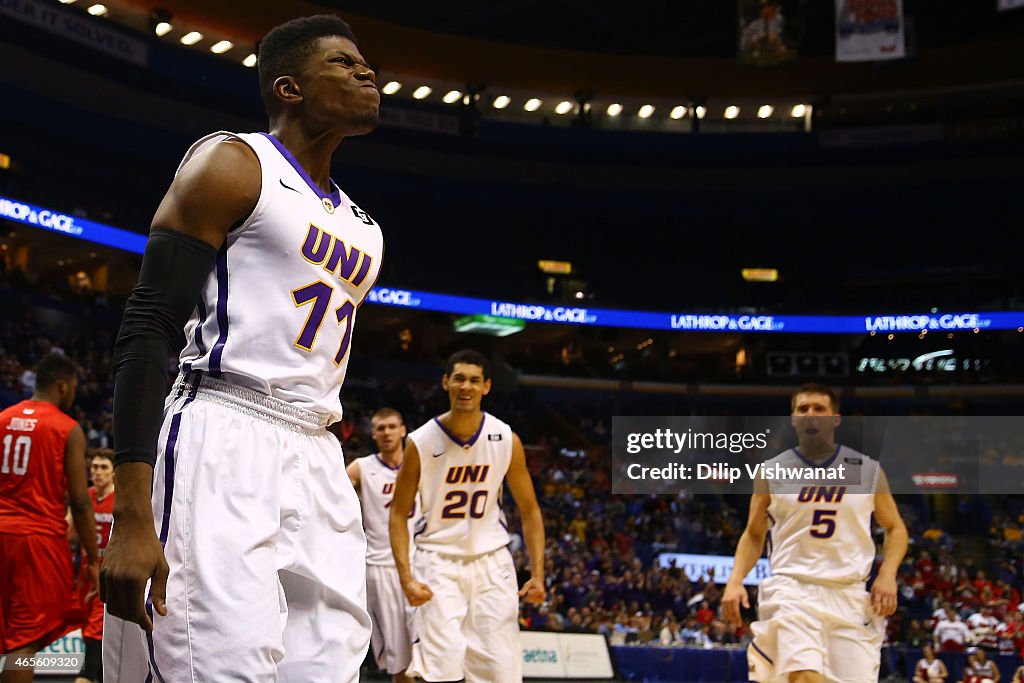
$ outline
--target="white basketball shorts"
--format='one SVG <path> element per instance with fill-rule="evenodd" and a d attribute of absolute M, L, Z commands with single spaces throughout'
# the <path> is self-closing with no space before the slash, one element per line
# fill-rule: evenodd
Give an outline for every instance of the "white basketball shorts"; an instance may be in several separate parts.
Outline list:
<path fill-rule="evenodd" d="M 378 667 L 392 675 L 403 673 L 409 666 L 411 658 L 411 635 L 415 610 L 408 602 L 403 592 L 396 567 L 392 565 L 366 565 L 367 599 L 369 611 L 373 624 L 371 643 Z"/>
<path fill-rule="evenodd" d="M 159 441 L 152 500 L 156 528 L 170 569 L 167 585 L 167 617 L 152 612 L 154 627 L 152 634 L 108 616 L 104 641 L 104 680 L 125 683 L 212 681 L 355 683 L 368 646 L 371 626 L 365 600 L 365 542 L 358 499 L 347 475 L 340 445 L 311 412 L 240 387 L 193 373 L 191 382 L 178 381 L 168 400 Z"/>
<path fill-rule="evenodd" d="M 466 683 L 520 683 L 522 679 L 522 652 L 519 635 L 518 617 L 519 609 L 518 584 L 513 561 L 508 549 L 503 548 L 483 555 L 464 558 L 416 549 L 414 577 L 431 587 L 433 598 L 416 610 L 411 664 L 406 674 L 429 682 L 465 679 Z"/>
<path fill-rule="evenodd" d="M 805 670 L 822 673 L 828 681 L 840 683 L 877 683 L 880 663 L 880 653 L 886 620 L 873 613 L 870 596 L 862 583 L 849 586 L 830 586 L 805 582 L 784 575 L 776 575 L 762 581 L 759 590 L 758 620 L 751 625 L 754 638 L 747 652 L 750 680 L 762 683 L 786 683 L 790 672 Z"/>

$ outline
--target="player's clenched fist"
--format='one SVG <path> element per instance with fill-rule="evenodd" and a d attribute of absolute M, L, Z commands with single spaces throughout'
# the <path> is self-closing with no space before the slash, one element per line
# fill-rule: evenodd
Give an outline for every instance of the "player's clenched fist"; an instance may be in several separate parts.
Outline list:
<path fill-rule="evenodd" d="M 431 589 L 424 583 L 415 580 L 411 580 L 402 584 L 402 587 L 407 599 L 412 606 L 417 607 L 431 600 L 433 596 Z"/>
<path fill-rule="evenodd" d="M 153 607 L 160 616 L 166 616 L 166 586 L 169 569 L 158 538 L 151 525 L 137 526 L 119 521 L 113 527 L 100 572 L 100 596 L 110 614 L 125 620 L 136 623 L 148 631 L 152 630 L 152 621 L 145 608 L 145 591 L 147 582 L 152 578 L 151 593 Z"/>
<path fill-rule="evenodd" d="M 723 619 L 724 618 L 738 626 L 742 625 L 742 620 L 740 608 L 750 608 L 749 597 L 746 588 L 741 584 L 734 584 L 730 582 L 726 586 L 721 602 Z"/>
<path fill-rule="evenodd" d="M 536 578 L 532 578 L 523 585 L 519 592 L 519 597 L 525 597 L 528 602 L 539 605 L 543 603 L 546 597 L 546 592 L 542 581 Z"/>

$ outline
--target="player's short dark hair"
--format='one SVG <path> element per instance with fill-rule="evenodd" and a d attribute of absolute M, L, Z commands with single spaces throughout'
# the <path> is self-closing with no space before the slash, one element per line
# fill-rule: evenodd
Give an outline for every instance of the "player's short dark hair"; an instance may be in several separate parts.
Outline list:
<path fill-rule="evenodd" d="M 400 423 L 404 425 L 404 420 L 400 412 L 394 408 L 384 407 L 377 410 L 372 416 L 371 421 L 386 419 L 392 417 L 397 417 Z"/>
<path fill-rule="evenodd" d="M 88 451 L 87 456 L 92 460 L 99 458 L 109 460 L 113 465 L 114 461 L 114 450 L 110 448 L 95 448 Z"/>
<path fill-rule="evenodd" d="M 484 380 L 489 380 L 491 376 L 491 370 L 489 362 L 484 355 L 477 351 L 472 349 L 465 349 L 456 352 L 449 357 L 446 366 L 445 374 L 450 377 L 454 370 L 455 364 L 460 363 L 474 365 L 478 366 L 482 368 Z"/>
<path fill-rule="evenodd" d="M 826 385 L 819 383 L 806 383 L 798 388 L 791 396 L 791 409 L 795 407 L 797 394 L 817 394 L 827 396 L 834 411 L 838 414 L 840 406 L 839 394 L 834 390 Z"/>
<path fill-rule="evenodd" d="M 258 51 L 258 71 L 261 97 L 268 112 L 272 110 L 274 101 L 273 84 L 281 76 L 296 74 L 315 50 L 320 39 L 327 37 L 340 36 L 357 43 L 355 36 L 348 24 L 339 17 L 331 14 L 321 14 L 293 19 L 270 30 L 259 44 Z"/>
<path fill-rule="evenodd" d="M 78 367 L 76 363 L 62 353 L 52 352 L 43 357 L 39 362 L 36 368 L 36 389 L 50 389 L 59 381 L 70 381 L 77 375 Z"/>

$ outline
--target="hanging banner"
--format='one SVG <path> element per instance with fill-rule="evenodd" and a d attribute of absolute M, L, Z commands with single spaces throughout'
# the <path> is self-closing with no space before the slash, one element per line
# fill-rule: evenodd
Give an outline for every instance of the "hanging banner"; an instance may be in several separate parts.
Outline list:
<path fill-rule="evenodd" d="M 1005 11 L 1024 7 L 1024 0 L 997 0 L 997 7 L 999 11 Z"/>
<path fill-rule="evenodd" d="M 901 59 L 906 56 L 905 33 L 902 0 L 836 0 L 836 60 L 840 62 L 853 62 Z"/>
<path fill-rule="evenodd" d="M 771 66 L 797 57 L 798 32 L 792 17 L 787 14 L 783 3 L 771 0 L 738 0 L 738 56 L 741 63 L 763 66 Z"/>

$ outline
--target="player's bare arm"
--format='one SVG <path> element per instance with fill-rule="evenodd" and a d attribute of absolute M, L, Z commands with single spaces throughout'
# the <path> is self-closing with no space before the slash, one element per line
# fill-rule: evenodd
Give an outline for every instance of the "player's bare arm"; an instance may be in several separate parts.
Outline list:
<path fill-rule="evenodd" d="M 749 596 L 742 581 L 756 564 L 763 551 L 768 528 L 767 510 L 771 501 L 765 482 L 758 479 L 755 483 L 755 492 L 751 498 L 747 525 L 737 545 L 732 573 L 726 584 L 722 600 L 722 616 L 736 625 L 742 625 L 741 608 L 750 608 Z"/>
<path fill-rule="evenodd" d="M 513 432 L 511 461 L 506 477 L 512 495 L 519 509 L 523 526 L 524 538 L 529 555 L 531 567 L 531 577 L 522 587 L 518 595 L 535 604 L 541 604 L 546 597 L 545 580 L 545 531 L 540 508 L 536 498 L 534 486 L 526 465 L 525 451 L 519 436 Z"/>
<path fill-rule="evenodd" d="M 884 532 L 883 561 L 873 584 L 871 593 L 873 610 L 880 616 L 890 616 L 896 611 L 897 603 L 896 575 L 908 548 L 908 534 L 890 490 L 887 478 L 883 470 L 879 470 L 878 488 L 875 494 L 875 506 L 874 515 L 877 522 Z"/>
<path fill-rule="evenodd" d="M 361 469 L 357 462 L 353 460 L 346 468 L 346 472 L 356 492 L 359 494 L 361 482 Z"/>
<path fill-rule="evenodd" d="M 95 528 L 95 517 L 89 493 L 85 467 L 86 437 L 81 427 L 77 425 L 68 434 L 65 449 L 65 472 L 70 512 L 76 532 L 88 559 L 88 567 L 92 580 L 90 592 L 87 596 L 87 601 L 95 597 L 98 588 L 98 549 Z"/>
<path fill-rule="evenodd" d="M 401 585 L 409 603 L 414 606 L 422 605 L 433 597 L 431 589 L 425 584 L 416 580 L 413 576 L 409 560 L 410 540 L 408 528 L 408 519 L 413 509 L 420 478 L 420 462 L 417 448 L 410 439 L 406 446 L 402 465 L 398 472 L 390 510 L 389 527 L 392 550 Z"/>
<path fill-rule="evenodd" d="M 138 284 L 126 309 L 119 340 L 114 403 L 115 431 L 118 441 L 117 490 L 114 512 L 115 521 L 101 573 L 100 592 L 110 614 L 151 629 L 153 625 L 145 610 L 144 587 L 152 577 L 152 603 L 158 613 L 166 616 L 165 587 L 168 570 L 155 529 L 150 500 L 156 444 L 165 393 L 166 360 L 173 339 L 187 321 L 228 232 L 252 214 L 261 191 L 261 169 L 253 149 L 238 141 L 226 141 L 215 145 L 189 162 L 175 178 L 154 216 Z"/>

